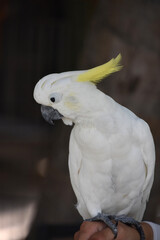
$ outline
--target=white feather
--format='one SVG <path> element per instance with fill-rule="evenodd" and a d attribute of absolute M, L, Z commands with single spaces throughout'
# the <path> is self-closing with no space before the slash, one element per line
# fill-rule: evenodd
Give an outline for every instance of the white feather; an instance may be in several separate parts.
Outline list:
<path fill-rule="evenodd" d="M 56 109 L 64 116 L 63 120 L 65 124 L 74 124 L 70 139 L 69 156 L 69 168 L 72 185 L 77 198 L 77 209 L 84 219 L 95 216 L 100 212 L 108 214 L 117 214 L 115 215 L 126 214 L 134 218 L 139 221 L 142 219 L 153 181 L 155 160 L 155 150 L 152 135 L 148 126 L 146 123 L 129 110 L 115 102 L 114 100 L 97 89 L 95 85 L 89 82 L 80 82 L 74 81 L 80 72 L 69 72 L 67 73 L 55 74 L 47 76 L 38 82 L 35 88 L 34 95 L 37 102 L 47 106 L 51 106 Z M 50 102 L 49 96 L 56 93 L 63 97 L 56 103 Z"/>
<path fill-rule="evenodd" d="M 72 131 L 70 142 L 70 150 L 69 161 L 71 180 L 78 202 L 77 208 L 83 218 L 94 217 L 99 211 L 108 214 L 126 214 L 134 218 L 139 221 L 142 219 L 153 181 L 154 172 L 155 154 L 153 139 L 151 133 L 147 124 L 130 111 L 115 102 L 111 99 L 107 97 L 107 104 L 103 103 L 103 111 L 101 111 L 92 118 L 91 121 L 88 120 L 75 125 Z"/>

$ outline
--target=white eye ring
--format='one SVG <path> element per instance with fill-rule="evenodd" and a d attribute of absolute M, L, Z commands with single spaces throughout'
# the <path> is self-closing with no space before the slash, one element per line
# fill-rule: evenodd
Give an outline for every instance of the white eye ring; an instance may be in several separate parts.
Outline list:
<path fill-rule="evenodd" d="M 60 101 L 62 98 L 62 94 L 60 93 L 52 93 L 49 97 L 49 98 L 52 103 L 56 103 L 60 102 Z"/>

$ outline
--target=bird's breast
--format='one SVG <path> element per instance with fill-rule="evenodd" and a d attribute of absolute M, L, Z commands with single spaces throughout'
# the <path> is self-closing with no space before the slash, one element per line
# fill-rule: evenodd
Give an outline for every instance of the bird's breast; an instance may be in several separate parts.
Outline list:
<path fill-rule="evenodd" d="M 84 154 L 84 151 L 87 155 L 87 151 L 90 154 L 96 154 L 105 153 L 105 154 L 110 151 L 110 145 L 105 135 L 100 132 L 94 127 L 83 127 L 77 126 L 79 127 L 74 127 L 74 135 L 77 142 L 80 147 L 83 151 Z"/>

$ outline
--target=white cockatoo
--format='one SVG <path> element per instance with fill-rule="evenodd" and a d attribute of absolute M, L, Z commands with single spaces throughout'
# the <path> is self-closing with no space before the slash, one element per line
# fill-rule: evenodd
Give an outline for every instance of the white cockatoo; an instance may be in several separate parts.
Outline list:
<path fill-rule="evenodd" d="M 127 224 L 134 225 L 140 233 L 141 239 L 145 239 L 143 232 L 138 221 L 141 221 L 146 207 L 153 181 L 154 176 L 155 154 L 155 149 L 153 139 L 148 124 L 126 108 L 119 104 L 110 97 L 97 89 L 96 84 L 108 75 L 121 69 L 119 63 L 121 59 L 120 53 L 116 58 L 111 60 L 105 64 L 89 70 L 83 71 L 74 71 L 48 75 L 42 78 L 36 85 L 34 91 L 34 97 L 37 102 L 42 105 L 41 110 L 43 117 L 52 124 L 54 120 L 62 119 L 66 125 L 70 125 L 74 124 L 70 137 L 69 152 L 69 168 L 71 181 L 77 200 L 77 208 L 83 219 L 96 220 L 103 220 L 112 229 L 116 238 L 117 232 L 117 222 L 120 221 Z"/>

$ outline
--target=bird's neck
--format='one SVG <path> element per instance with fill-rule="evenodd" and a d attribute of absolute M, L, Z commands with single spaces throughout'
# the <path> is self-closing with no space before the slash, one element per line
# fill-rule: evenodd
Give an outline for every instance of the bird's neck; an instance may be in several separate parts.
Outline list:
<path fill-rule="evenodd" d="M 86 108 L 85 111 L 80 113 L 75 119 L 74 123 L 83 125 L 83 127 L 93 127 L 95 126 L 95 122 L 104 115 L 110 115 L 113 110 L 115 106 L 115 101 L 110 97 L 106 95 L 99 91 L 99 93 L 96 97 L 90 104 L 87 110 Z"/>

